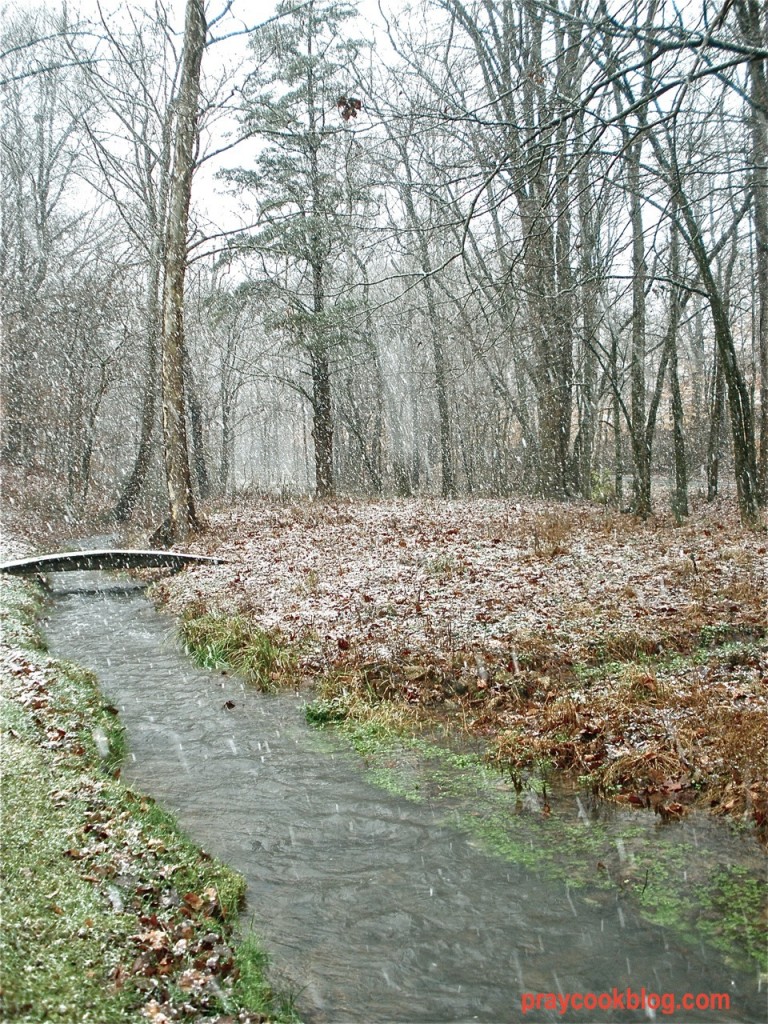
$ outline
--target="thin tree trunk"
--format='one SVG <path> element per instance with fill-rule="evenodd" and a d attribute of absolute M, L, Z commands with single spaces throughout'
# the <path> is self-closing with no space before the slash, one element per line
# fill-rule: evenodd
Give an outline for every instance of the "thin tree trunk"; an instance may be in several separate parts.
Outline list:
<path fill-rule="evenodd" d="M 438 414 L 441 469 L 441 497 L 448 498 L 455 496 L 455 483 L 452 454 L 450 412 L 448 394 L 448 369 L 444 350 L 438 331 L 438 313 L 433 291 L 433 284 L 431 279 L 432 267 L 426 240 L 418 226 L 415 208 L 410 198 L 407 203 L 413 226 L 418 234 L 418 241 L 427 309 L 430 323 L 430 337 L 434 369 L 434 375 Z"/>
<path fill-rule="evenodd" d="M 754 217 L 757 255 L 758 347 L 760 374 L 760 412 L 759 431 L 760 445 L 758 469 L 760 502 L 764 507 L 768 502 L 768 82 L 766 78 L 766 61 L 756 59 L 751 63 L 753 135 Z"/>
<path fill-rule="evenodd" d="M 672 279 L 668 331 L 669 371 L 673 425 L 675 477 L 675 486 L 672 501 L 673 512 L 678 521 L 689 514 L 688 501 L 688 482 L 686 449 L 684 431 L 684 412 L 678 372 L 678 328 L 682 309 L 680 291 L 677 285 L 680 273 L 679 242 L 678 230 L 674 220 L 674 207 L 671 227 L 670 248 L 670 275 Z"/>
<path fill-rule="evenodd" d="M 207 460 L 204 433 L 204 419 L 202 401 L 197 389 L 189 352 L 185 349 L 184 359 L 185 363 L 185 393 L 188 399 L 189 411 L 189 422 L 192 444 L 192 462 L 198 493 L 201 499 L 205 500 L 210 495 L 210 479 Z"/>
<path fill-rule="evenodd" d="M 632 229 L 632 270 L 633 280 L 632 291 L 633 305 L 632 328 L 631 395 L 631 430 L 634 465 L 634 511 L 644 519 L 651 513 L 651 452 L 646 422 L 646 299 L 645 295 L 646 275 L 645 251 L 640 190 L 640 167 L 642 138 L 633 142 L 629 157 L 630 214 Z"/>
<path fill-rule="evenodd" d="M 715 500 L 718 493 L 720 460 L 722 441 L 722 427 L 725 408 L 725 388 L 721 357 L 716 344 L 714 356 L 714 377 L 713 381 L 707 454 L 707 499 L 710 503 Z"/>
<path fill-rule="evenodd" d="M 222 425 L 221 458 L 219 477 L 219 486 L 222 494 L 227 494 L 229 486 L 230 475 L 234 460 L 234 445 L 235 439 L 233 417 L 234 413 L 233 406 L 229 396 L 226 392 L 225 378 L 222 374 L 221 397 Z"/>
<path fill-rule="evenodd" d="M 377 496 L 381 496 L 383 492 L 384 450 L 384 377 L 377 345 L 373 337 L 370 337 L 371 355 L 373 364 L 375 385 L 375 404 L 373 448 L 372 457 L 372 469 L 374 491 Z"/>
<path fill-rule="evenodd" d="M 768 502 L 768 64 L 764 56 L 756 56 L 749 62 L 751 115 L 752 165 L 752 186 L 756 251 L 757 333 L 758 360 L 760 371 L 760 403 L 758 481 L 758 499 L 764 507 Z M 765 19 L 766 7 L 762 0 L 737 0 L 735 7 L 744 42 L 756 51 L 762 47 L 764 53 L 768 35 L 768 24 Z"/>
<path fill-rule="evenodd" d="M 312 397 L 313 419 L 312 435 L 315 449 L 315 479 L 317 496 L 321 498 L 332 498 L 335 493 L 335 486 L 333 466 L 333 439 L 334 429 L 332 413 L 332 398 L 330 368 L 327 352 L 324 345 L 313 347 L 310 353 L 313 389 Z"/>
<path fill-rule="evenodd" d="M 581 256 L 581 297 L 583 332 L 582 345 L 582 377 L 581 400 L 579 404 L 580 420 L 577 441 L 574 445 L 576 486 L 579 493 L 588 500 L 592 494 L 592 471 L 596 421 L 597 362 L 595 348 L 598 333 L 596 261 L 596 235 L 591 211 L 587 177 L 588 165 L 583 156 L 579 165 L 579 189 Z"/>
<path fill-rule="evenodd" d="M 405 174 L 405 181 L 401 183 L 400 192 L 411 229 L 415 235 L 429 322 L 429 331 L 434 370 L 435 391 L 438 411 L 441 472 L 441 497 L 452 497 L 456 494 L 451 443 L 451 429 L 448 390 L 448 365 L 439 332 L 439 317 L 434 295 L 433 268 L 426 231 L 420 220 L 413 198 L 414 183 L 408 149 L 403 141 L 397 143 Z"/>
<path fill-rule="evenodd" d="M 158 385 L 158 336 L 160 325 L 160 255 L 158 252 L 149 273 L 147 308 L 147 361 L 142 408 L 142 414 L 139 445 L 134 465 L 113 513 L 117 522 L 124 522 L 131 518 L 148 477 L 153 455 L 157 413 Z"/>
<path fill-rule="evenodd" d="M 706 290 L 727 392 L 732 432 L 737 493 L 741 516 L 746 523 L 756 523 L 759 516 L 756 449 L 753 418 L 749 392 L 738 361 L 727 308 L 716 282 L 699 228 L 687 201 L 679 189 L 678 199 L 688 232 L 690 246 Z"/>
<path fill-rule="evenodd" d="M 201 64 L 205 46 L 206 26 L 203 0 L 187 0 L 181 75 L 177 105 L 173 168 L 170 189 L 168 225 L 164 265 L 162 362 L 164 453 L 170 515 L 170 538 L 173 542 L 182 541 L 197 524 L 191 481 L 186 423 L 184 372 L 184 283 L 187 264 L 187 243 L 189 211 L 198 129 L 198 107 Z"/>
<path fill-rule="evenodd" d="M 759 519 L 759 502 L 754 419 L 749 390 L 740 366 L 733 337 L 725 291 L 718 286 L 711 264 L 712 257 L 707 250 L 700 226 L 685 190 L 674 150 L 668 155 L 663 152 L 659 140 L 652 133 L 650 137 L 660 164 L 664 169 L 680 218 L 678 224 L 696 264 L 708 301 L 727 394 L 732 436 L 738 504 L 742 521 L 754 525 Z"/>
<path fill-rule="evenodd" d="M 320 236 L 318 219 L 321 214 L 321 178 L 318 157 L 320 138 L 317 128 L 318 113 L 316 109 L 313 44 L 314 40 L 314 4 L 309 3 L 309 25 L 307 35 L 307 103 L 310 135 L 309 150 L 312 199 L 311 216 L 313 222 L 311 241 L 311 260 L 313 291 L 314 335 L 310 342 L 310 357 L 313 389 L 312 393 L 313 425 L 312 433 L 315 451 L 315 480 L 317 497 L 332 498 L 335 494 L 334 459 L 334 431 L 330 358 L 324 320 L 325 304 L 324 272 L 325 258 L 322 252 L 323 240 Z"/>
<path fill-rule="evenodd" d="M 623 490 L 623 475 L 624 471 L 621 428 L 622 418 L 620 383 L 618 372 L 618 340 L 615 331 L 612 335 L 610 354 L 610 372 L 612 384 L 612 408 L 614 451 L 614 478 L 615 500 L 617 508 L 622 509 L 624 497 Z"/>

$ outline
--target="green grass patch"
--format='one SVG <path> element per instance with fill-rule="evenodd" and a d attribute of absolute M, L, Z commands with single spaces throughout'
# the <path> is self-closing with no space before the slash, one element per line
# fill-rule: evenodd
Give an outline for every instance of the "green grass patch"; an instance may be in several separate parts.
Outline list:
<path fill-rule="evenodd" d="M 58 784 L 54 773 L 37 747 L 5 736 L 3 744 L 4 765 L 2 791 L 4 825 L 0 847 L 3 868 L 2 933 L 0 940 L 0 977 L 4 1021 L 58 1021 L 107 1022 L 127 1020 L 142 1001 L 128 987 L 110 992 L 110 975 L 117 966 L 128 938 L 125 921 L 113 913 L 99 890 L 83 879 L 77 863 L 65 855 L 84 816 L 83 801 L 73 801 L 59 807 L 50 799 Z"/>
<path fill-rule="evenodd" d="M 274 692 L 280 685 L 295 680 L 296 664 L 295 653 L 276 632 L 263 629 L 243 615 L 227 615 L 205 613 L 185 615 L 181 620 L 179 632 L 187 650 L 201 666 L 218 669 L 229 668 L 263 691 Z"/>
<path fill-rule="evenodd" d="M 753 625 L 737 625 L 727 623 L 715 623 L 702 627 L 699 634 L 699 646 L 705 648 L 722 647 L 726 645 L 734 645 L 751 644 L 765 637 L 766 629 Z"/>
<path fill-rule="evenodd" d="M 335 727 L 336 734 L 341 737 L 365 760 L 373 782 L 390 793 L 413 800 L 422 800 L 435 796 L 448 797 L 470 796 L 492 775 L 499 778 L 485 763 L 482 755 L 454 751 L 433 739 L 428 733 L 415 734 L 413 716 L 397 704 L 347 689 L 331 697 L 320 697 L 305 706 L 306 721 L 318 727 Z"/>
<path fill-rule="evenodd" d="M 629 670 L 642 668 L 659 669 L 671 676 L 681 673 L 694 666 L 723 664 L 732 667 L 752 664 L 760 655 L 765 642 L 760 640 L 761 630 L 735 630 L 729 625 L 704 627 L 699 634 L 699 644 L 687 652 L 665 650 L 653 655 L 642 655 L 626 661 L 607 660 L 596 663 L 577 662 L 572 667 L 575 686 L 583 688 L 612 679 L 622 679 Z"/>
<path fill-rule="evenodd" d="M 180 829 L 174 817 L 149 798 L 122 786 L 115 769 L 124 753 L 125 739 L 114 709 L 105 703 L 93 674 L 47 656 L 33 620 L 41 605 L 33 585 L 0 579 L 0 606 L 4 627 L 0 658 L 0 724 L 3 734 L 1 863 L 4 882 L 0 894 L 0 1019 L 13 1024 L 122 1024 L 144 1020 L 155 1010 L 175 1019 L 180 1013 L 206 1019 L 248 1011 L 275 1022 L 297 1021 L 292 1006 L 274 995 L 266 976 L 266 957 L 253 936 L 237 945 L 235 931 L 246 887 L 242 876 L 200 849 Z"/>
<path fill-rule="evenodd" d="M 36 625 L 37 618 L 42 608 L 42 593 L 39 587 L 31 585 L 17 578 L 5 577 L 2 581 L 2 591 L 0 595 L 0 635 L 5 646 L 36 650 L 44 650 L 44 644 Z"/>
<path fill-rule="evenodd" d="M 300 1018 L 292 996 L 275 993 L 268 981 L 269 958 L 254 935 L 248 935 L 240 942 L 235 954 L 238 976 L 234 982 L 233 996 L 237 1005 L 247 1007 L 254 1013 L 260 1013 L 265 1021 L 272 1021 L 276 1024 L 300 1024 Z"/>

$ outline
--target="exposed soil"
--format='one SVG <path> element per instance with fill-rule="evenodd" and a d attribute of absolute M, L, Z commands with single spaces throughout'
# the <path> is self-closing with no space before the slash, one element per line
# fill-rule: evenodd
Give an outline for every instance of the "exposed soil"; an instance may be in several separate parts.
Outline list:
<path fill-rule="evenodd" d="M 192 570 L 157 583 L 154 594 L 205 638 L 205 627 L 236 618 L 238 635 L 248 644 L 249 628 L 292 653 L 288 672 L 276 660 L 273 681 L 300 676 L 340 709 L 353 698 L 357 714 L 363 702 L 371 715 L 393 710 L 415 726 L 436 720 L 486 741 L 489 758 L 521 779 L 528 771 L 557 771 L 579 776 L 614 799 L 652 808 L 663 818 L 680 817 L 693 802 L 755 823 L 764 834 L 768 823 L 768 647 L 766 643 L 767 530 L 743 528 L 732 505 L 702 506 L 681 527 L 660 516 L 645 522 L 588 504 L 554 506 L 528 500 L 288 503 L 259 500 L 212 512 L 191 549 L 231 559 L 231 566 Z"/>

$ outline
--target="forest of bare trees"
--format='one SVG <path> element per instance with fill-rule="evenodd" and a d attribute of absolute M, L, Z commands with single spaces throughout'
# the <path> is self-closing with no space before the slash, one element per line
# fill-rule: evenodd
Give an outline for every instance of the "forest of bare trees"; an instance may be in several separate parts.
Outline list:
<path fill-rule="evenodd" d="M 157 5 L 95 17 L 56 7 L 5 11 L 0 48 L 3 465 L 48 507 L 77 518 L 87 508 L 168 521 L 169 539 L 182 539 L 195 524 L 197 501 L 241 491 L 318 495 L 533 495 L 600 500 L 646 515 L 661 501 L 683 518 L 690 496 L 734 489 L 744 521 L 755 521 L 768 496 L 768 11 L 764 0 L 552 0 L 431 0 L 376 12 L 338 0 L 280 3 L 267 21 L 248 25 L 245 5 L 186 0 L 183 11 Z"/>

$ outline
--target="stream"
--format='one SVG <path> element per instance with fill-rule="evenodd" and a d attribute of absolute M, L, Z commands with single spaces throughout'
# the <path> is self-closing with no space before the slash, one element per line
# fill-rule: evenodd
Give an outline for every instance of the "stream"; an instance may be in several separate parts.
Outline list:
<path fill-rule="evenodd" d="M 122 778 L 173 811 L 195 841 L 242 872 L 249 884 L 243 926 L 253 927 L 271 956 L 274 984 L 295 993 L 297 1009 L 309 1024 L 422 1022 L 603 1021 L 765 1021 L 765 994 L 752 967 L 728 965 L 726 957 L 699 940 L 645 921 L 618 887 L 598 892 L 496 854 L 454 823 L 480 811 L 460 798 L 409 800 L 373 785 L 360 757 L 334 738 L 305 724 L 302 698 L 295 694 L 264 695 L 227 674 L 196 668 L 174 637 L 173 621 L 157 612 L 136 583 L 92 572 L 54 574 L 45 630 L 51 653 L 96 671 L 106 697 L 119 708 L 130 748 Z M 696 862 L 726 865 L 759 860 L 753 839 L 734 836 L 720 823 L 704 819 L 662 826 L 649 815 L 611 809 L 597 814 L 599 827 L 621 862 L 628 826 L 647 854 L 660 833 L 694 850 Z M 728 993 L 731 1010 L 628 1009 L 560 1011 L 541 1007 L 523 1014 L 521 993 L 611 993 L 629 988 L 635 993 Z M 541 843 L 541 831 L 527 831 L 542 815 L 534 810 L 509 819 L 519 842 Z M 569 829 L 590 830 L 592 820 L 572 794 L 568 799 Z M 557 859 L 558 830 L 553 826 L 546 835 Z"/>

